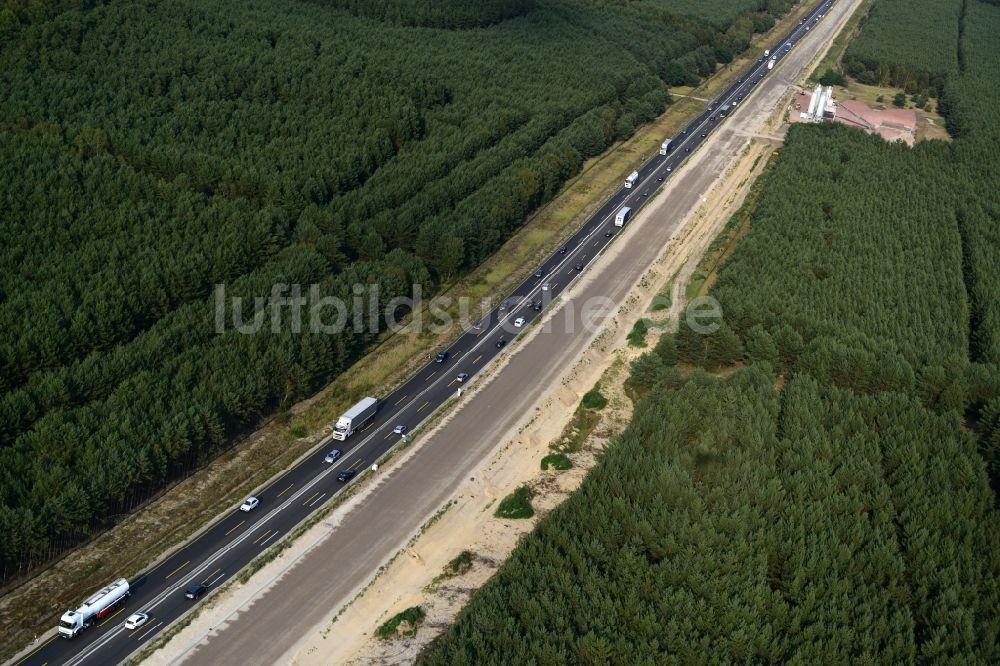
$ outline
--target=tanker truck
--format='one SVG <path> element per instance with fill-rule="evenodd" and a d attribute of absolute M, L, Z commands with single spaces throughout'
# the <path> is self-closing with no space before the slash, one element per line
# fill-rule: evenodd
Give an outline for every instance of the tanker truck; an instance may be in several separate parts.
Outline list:
<path fill-rule="evenodd" d="M 63 614 L 58 625 L 59 635 L 64 638 L 73 638 L 96 621 L 110 615 L 113 610 L 121 606 L 130 594 L 129 582 L 122 578 L 101 589 L 90 597 L 75 611 L 68 611 Z"/>

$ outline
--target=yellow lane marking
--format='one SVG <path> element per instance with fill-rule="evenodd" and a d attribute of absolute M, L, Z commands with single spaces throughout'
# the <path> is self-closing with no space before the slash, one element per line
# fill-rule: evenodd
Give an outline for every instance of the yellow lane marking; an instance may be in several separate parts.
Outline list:
<path fill-rule="evenodd" d="M 373 423 L 370 423 L 367 425 L 358 432 L 363 432 L 373 426 Z"/>
<path fill-rule="evenodd" d="M 310 498 L 303 503 L 303 506 L 305 506 L 317 496 L 319 495 L 319 494 L 318 490 L 317 492 L 313 494 Z"/>
<path fill-rule="evenodd" d="M 28 654 L 13 666 L 18 666 L 28 660 L 32 656 L 38 652 L 42 649 L 47 645 L 58 637 L 58 633 L 49 639 L 44 642 L 40 645 L 34 650 Z"/>
<path fill-rule="evenodd" d="M 116 612 L 109 616 L 103 622 L 98 625 L 99 628 L 105 625 L 124 610 L 124 608 L 120 608 Z"/>
<path fill-rule="evenodd" d="M 456 383 L 458 380 L 456 379 L 458 378 L 454 379 L 448 384 L 448 387 L 450 387 Z"/>
<path fill-rule="evenodd" d="M 209 580 L 211 580 L 221 569 L 217 568 L 217 569 L 207 576 L 202 582 L 202 584 L 207 584 Z"/>
<path fill-rule="evenodd" d="M 394 406 L 398 406 L 402 401 L 406 399 L 406 397 L 408 396 L 404 395 L 395 403 L 394 402 Z"/>
<path fill-rule="evenodd" d="M 150 628 L 150 626 L 154 620 L 153 616 L 149 616 L 148 621 L 128 634 L 128 637 L 132 638 L 131 637 L 138 633 L 146 630 Z"/>
<path fill-rule="evenodd" d="M 394 434 L 391 432 L 390 432 L 386 434 L 383 439 L 387 439 Z"/>
<path fill-rule="evenodd" d="M 429 381 L 436 373 L 438 371 L 434 371 L 424 379 L 426 380 L 424 381 Z"/>
<path fill-rule="evenodd" d="M 257 539 L 253 541 L 253 544 L 258 544 L 259 542 L 270 534 L 271 534 L 272 530 L 267 530 L 267 531 L 260 535 Z"/>
<path fill-rule="evenodd" d="M 473 362 L 473 364 L 477 363 L 482 357 L 482 354 L 481 354 L 475 358 Z"/>
<path fill-rule="evenodd" d="M 281 497 L 283 495 L 294 486 L 294 484 L 290 484 L 290 485 L 278 494 L 277 497 Z"/>
<path fill-rule="evenodd" d="M 243 520 L 228 531 L 227 531 L 225 535 L 227 536 L 238 528 L 245 523 L 245 520 Z"/>
<path fill-rule="evenodd" d="M 96 626 L 102 627 L 112 620 L 115 619 L 115 615 L 122 612 L 125 608 L 120 608 L 107 617 L 108 619 Z"/>
<path fill-rule="evenodd" d="M 179 566 L 173 571 L 166 576 L 165 579 L 168 579 L 179 571 L 188 564 L 190 563 L 190 559 Z"/>
<path fill-rule="evenodd" d="M 429 401 L 427 401 L 420 406 L 417 411 L 419 412 L 423 410 L 429 403 Z"/>

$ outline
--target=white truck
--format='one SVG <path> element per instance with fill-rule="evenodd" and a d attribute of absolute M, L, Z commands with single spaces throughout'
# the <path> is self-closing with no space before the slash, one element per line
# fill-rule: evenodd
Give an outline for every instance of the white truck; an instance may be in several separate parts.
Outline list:
<path fill-rule="evenodd" d="M 662 142 L 660 147 L 659 154 L 662 155 L 667 155 L 670 149 L 672 144 L 672 140 L 668 139 Z"/>
<path fill-rule="evenodd" d="M 64 638 L 73 638 L 96 621 L 109 615 L 116 608 L 123 604 L 130 594 L 129 582 L 123 577 L 103 588 L 90 597 L 75 611 L 67 611 L 61 617 L 58 627 L 58 634 Z"/>
<path fill-rule="evenodd" d="M 639 179 L 639 175 L 638 171 L 634 171 L 626 178 L 624 187 L 627 189 L 631 189 L 635 183 L 637 183 Z"/>
<path fill-rule="evenodd" d="M 346 440 L 350 436 L 374 415 L 379 401 L 372 397 L 365 397 L 339 417 L 334 427 L 333 438 L 340 441 Z"/>
<path fill-rule="evenodd" d="M 768 70 L 774 69 L 773 68 L 776 63 L 776 58 L 773 58 L 768 61 L 767 69 L 768 67 Z"/>
<path fill-rule="evenodd" d="M 615 221 L 615 226 L 619 227 L 623 227 L 628 220 L 631 216 L 632 212 L 631 208 L 626 206 L 620 209 L 616 216 Z"/>

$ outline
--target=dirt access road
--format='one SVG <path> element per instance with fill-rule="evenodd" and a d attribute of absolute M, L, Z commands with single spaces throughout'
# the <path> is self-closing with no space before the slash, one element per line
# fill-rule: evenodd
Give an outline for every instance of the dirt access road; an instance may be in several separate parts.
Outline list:
<path fill-rule="evenodd" d="M 316 539 L 304 535 L 304 547 L 282 564 L 274 578 L 258 588 L 256 580 L 218 599 L 197 620 L 152 657 L 151 662 L 186 662 L 212 664 L 286 663 L 292 659 L 302 636 L 350 599 L 372 578 L 379 566 L 404 547 L 416 529 L 453 496 L 481 461 L 490 457 L 505 434 L 514 432 L 532 417 L 535 403 L 559 386 L 563 376 L 599 333 L 599 328 L 585 329 L 580 305 L 599 296 L 619 304 L 676 235 L 688 213 L 696 209 L 728 164 L 742 151 L 749 138 L 758 134 L 768 117 L 786 100 L 788 88 L 829 42 L 859 1 L 839 0 L 823 20 L 758 87 L 752 98 L 743 104 L 683 168 L 665 192 L 626 228 L 612 248 L 562 298 L 546 319 L 559 322 L 515 345 L 502 362 L 505 366 L 475 388 L 447 418 L 362 493 L 324 522 Z"/>

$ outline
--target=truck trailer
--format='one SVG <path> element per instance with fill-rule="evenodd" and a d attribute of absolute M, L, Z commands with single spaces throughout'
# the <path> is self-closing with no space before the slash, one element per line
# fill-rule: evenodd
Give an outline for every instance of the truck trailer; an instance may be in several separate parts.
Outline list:
<path fill-rule="evenodd" d="M 627 189 L 631 189 L 634 184 L 638 181 L 639 175 L 638 171 L 634 171 L 626 178 L 624 187 Z"/>
<path fill-rule="evenodd" d="M 619 227 L 623 227 L 626 222 L 628 221 L 631 216 L 632 212 L 631 208 L 626 206 L 620 209 L 616 216 L 615 221 L 615 226 Z"/>
<path fill-rule="evenodd" d="M 672 145 L 672 140 L 668 139 L 662 142 L 660 147 L 659 154 L 662 155 L 667 155 Z"/>
<path fill-rule="evenodd" d="M 58 634 L 64 638 L 73 638 L 96 621 L 110 615 L 113 610 L 122 605 L 130 594 L 129 582 L 123 577 L 103 588 L 90 597 L 75 611 L 68 611 L 63 614 L 58 625 Z"/>
<path fill-rule="evenodd" d="M 372 417 L 375 413 L 378 403 L 376 399 L 372 397 L 365 397 L 339 417 L 334 427 L 333 438 L 340 441 L 346 440 L 350 436 Z"/>

